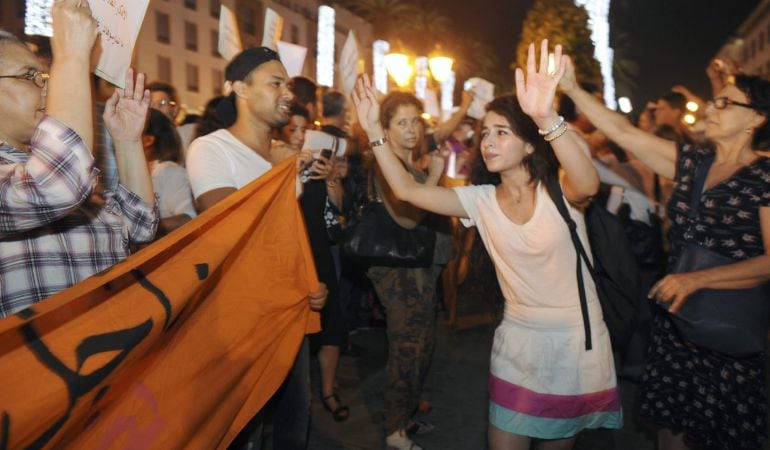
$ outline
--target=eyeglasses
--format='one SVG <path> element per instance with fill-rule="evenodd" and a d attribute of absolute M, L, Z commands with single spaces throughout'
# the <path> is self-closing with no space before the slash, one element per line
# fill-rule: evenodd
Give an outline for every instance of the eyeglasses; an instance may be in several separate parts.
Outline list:
<path fill-rule="evenodd" d="M 159 106 L 163 107 L 164 106 L 169 106 L 173 107 L 177 105 L 178 104 L 174 101 L 172 100 L 168 100 L 162 99 L 164 100 L 159 100 L 156 102 L 155 103 Z"/>
<path fill-rule="evenodd" d="M 44 88 L 46 85 L 50 77 L 48 73 L 43 72 L 39 71 L 31 72 L 21 75 L 4 75 L 0 76 L 0 78 L 9 78 L 26 80 L 31 81 L 39 88 Z"/>
<path fill-rule="evenodd" d="M 726 97 L 717 97 L 712 100 L 707 102 L 707 106 L 710 106 L 718 110 L 722 110 L 731 105 L 738 106 L 755 110 L 759 111 L 759 108 L 751 104 L 734 101 Z"/>

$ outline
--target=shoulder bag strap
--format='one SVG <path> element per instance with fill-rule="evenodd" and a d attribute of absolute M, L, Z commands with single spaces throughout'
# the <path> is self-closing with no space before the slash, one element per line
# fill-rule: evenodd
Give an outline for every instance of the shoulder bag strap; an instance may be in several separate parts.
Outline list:
<path fill-rule="evenodd" d="M 593 278 L 594 272 L 581 241 L 578 236 L 576 224 L 570 215 L 566 203 L 564 202 L 563 193 L 559 181 L 557 177 L 550 177 L 547 181 L 549 195 L 555 204 L 560 214 L 566 223 L 569 229 L 571 238 L 577 255 L 576 273 L 580 302 L 582 316 L 585 333 L 585 350 L 592 350 L 591 327 L 588 312 L 587 299 L 582 271 L 582 260 L 584 260 Z"/>
<path fill-rule="evenodd" d="M 691 196 L 688 213 L 688 216 L 694 220 L 697 216 L 698 210 L 699 208 L 704 186 L 708 175 L 708 172 L 716 156 L 712 155 L 704 159 L 698 166 L 693 177 L 693 182 L 691 188 Z"/>

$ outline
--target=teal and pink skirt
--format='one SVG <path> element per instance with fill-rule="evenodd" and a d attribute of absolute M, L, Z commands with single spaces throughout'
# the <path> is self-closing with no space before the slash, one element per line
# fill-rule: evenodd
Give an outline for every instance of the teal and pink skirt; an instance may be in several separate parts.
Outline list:
<path fill-rule="evenodd" d="M 592 308 L 592 350 L 585 351 L 583 321 L 569 319 L 570 325 L 565 327 L 520 322 L 507 315 L 496 331 L 492 350 L 489 389 L 490 398 L 489 421 L 494 426 L 509 433 L 543 439 L 571 438 L 584 429 L 605 428 L 622 428 L 623 419 L 608 332 L 602 320 L 597 320 L 602 311 Z"/>

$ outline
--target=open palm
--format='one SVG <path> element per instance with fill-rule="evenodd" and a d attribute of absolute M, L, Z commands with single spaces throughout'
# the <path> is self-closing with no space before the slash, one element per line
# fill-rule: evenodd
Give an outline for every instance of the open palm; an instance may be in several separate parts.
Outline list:
<path fill-rule="evenodd" d="M 106 103 L 103 117 L 105 126 L 114 140 L 121 141 L 139 141 L 145 126 L 145 122 L 150 103 L 150 94 L 144 87 L 145 75 L 141 73 L 136 77 L 136 83 L 134 84 L 133 69 L 128 69 L 126 76 L 124 89 L 117 89 Z"/>
<path fill-rule="evenodd" d="M 549 70 L 549 63 L 548 40 L 543 40 L 541 44 L 539 68 L 536 68 L 535 48 L 534 43 L 529 45 L 526 69 L 526 79 L 522 68 L 517 68 L 515 73 L 517 98 L 522 109 L 525 113 L 534 119 L 547 117 L 553 110 L 555 93 L 560 79 L 564 73 L 566 65 L 566 56 L 562 56 L 562 48 L 560 44 L 556 46 L 552 65 Z"/>
<path fill-rule="evenodd" d="M 361 125 L 367 133 L 375 131 L 380 127 L 380 105 L 377 99 L 377 95 L 370 78 L 368 74 L 365 74 L 357 80 L 356 86 L 352 94 L 353 102 L 356 108 L 358 119 Z"/>

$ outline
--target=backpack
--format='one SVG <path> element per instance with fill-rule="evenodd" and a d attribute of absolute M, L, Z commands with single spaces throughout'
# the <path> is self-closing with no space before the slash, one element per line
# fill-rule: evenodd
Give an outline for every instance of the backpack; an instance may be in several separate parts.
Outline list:
<path fill-rule="evenodd" d="M 590 327 L 584 281 L 582 275 L 582 262 L 586 264 L 595 284 L 604 319 L 609 332 L 614 351 L 624 354 L 637 326 L 642 309 L 647 307 L 640 293 L 640 277 L 634 254 L 623 225 L 619 219 L 600 205 L 592 204 L 586 209 L 584 215 L 588 238 L 595 264 L 591 263 L 577 232 L 577 226 L 569 213 L 558 178 L 550 178 L 547 183 L 549 194 L 567 225 L 577 254 L 577 269 L 576 273 L 586 339 L 586 351 L 592 348 Z"/>

